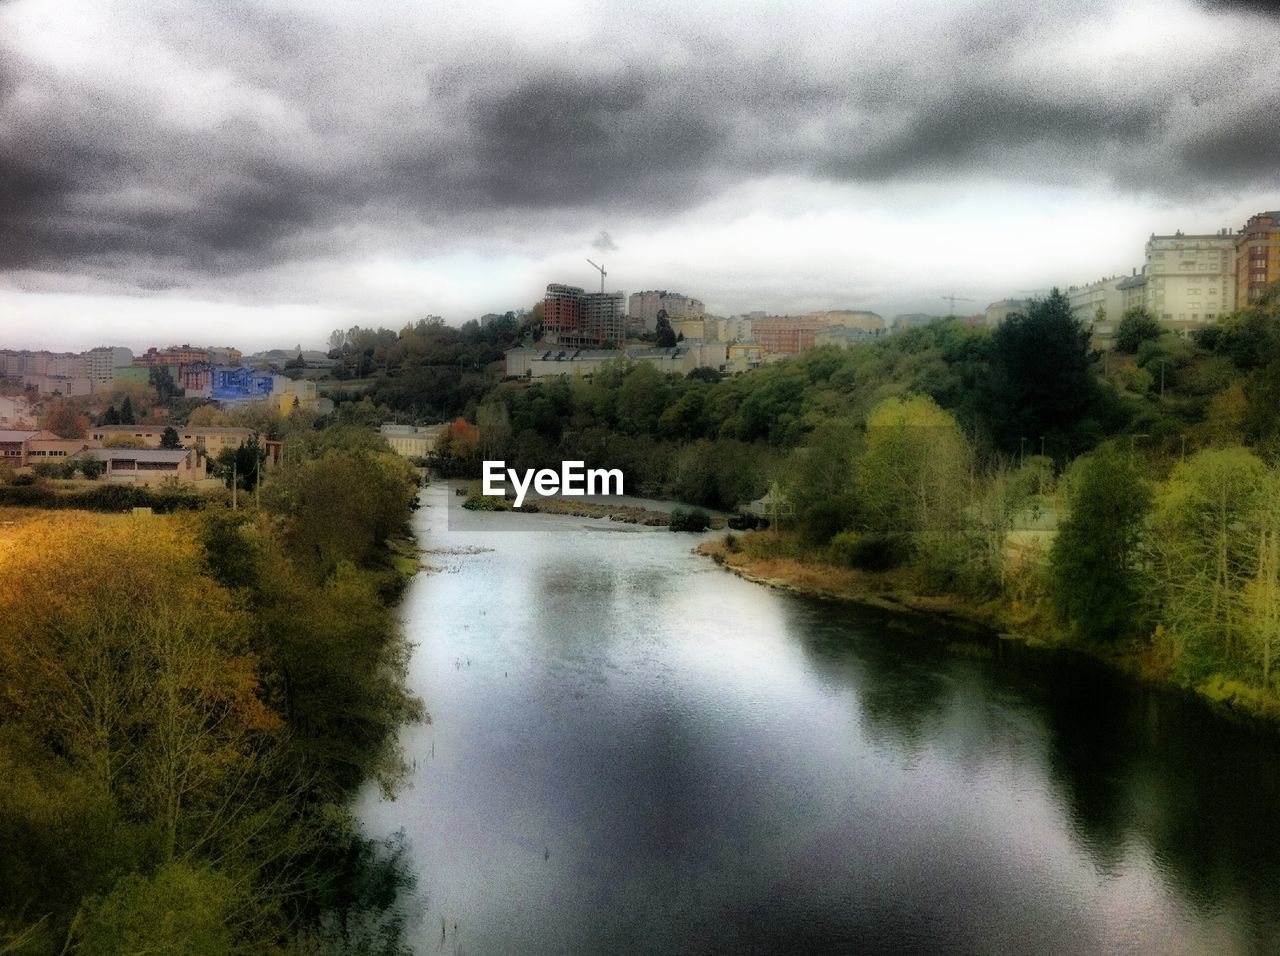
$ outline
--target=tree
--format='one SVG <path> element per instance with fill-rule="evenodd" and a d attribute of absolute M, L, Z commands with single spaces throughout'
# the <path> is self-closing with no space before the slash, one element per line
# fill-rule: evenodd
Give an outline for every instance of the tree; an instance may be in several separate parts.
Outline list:
<path fill-rule="evenodd" d="M 89 425 L 88 418 L 72 403 L 64 399 L 57 399 L 50 402 L 41 422 L 41 427 L 63 438 L 72 439 L 84 438 Z"/>
<path fill-rule="evenodd" d="M 673 348 L 677 343 L 677 337 L 671 325 L 665 309 L 660 309 L 657 314 L 654 341 L 656 348 Z"/>
<path fill-rule="evenodd" d="M 136 424 L 136 418 L 132 398 L 127 396 L 122 403 L 120 411 L 120 424 L 131 425 Z"/>
<path fill-rule="evenodd" d="M 1163 599 L 1164 618 L 1177 657 L 1188 672 L 1203 672 L 1225 661 L 1244 661 L 1250 623 L 1244 598 L 1247 583 L 1258 575 L 1259 557 L 1267 552 L 1263 507 L 1275 493 L 1274 482 L 1263 462 L 1245 448 L 1205 449 L 1177 465 L 1158 496 L 1153 523 L 1153 556 Z"/>
<path fill-rule="evenodd" d="M 859 460 L 854 478 L 865 530 L 909 542 L 923 569 L 936 586 L 952 586 L 966 558 L 961 533 L 964 529 L 964 508 L 970 494 L 973 452 L 953 416 L 927 397 L 918 396 L 907 399 L 887 398 L 872 409 L 867 420 L 866 451 Z"/>
<path fill-rule="evenodd" d="M 134 873 L 121 878 L 108 894 L 91 902 L 87 908 L 77 952 L 92 956 L 110 956 L 121 953 L 166 953 L 178 956 L 221 956 L 233 950 L 234 937 L 227 924 L 240 901 L 233 880 L 206 867 L 195 867 L 182 863 L 171 863 L 162 867 L 150 878 Z"/>
<path fill-rule="evenodd" d="M 215 460 L 216 469 L 229 490 L 233 484 L 246 491 L 253 491 L 259 479 L 262 464 L 267 456 L 262 446 L 256 433 L 235 448 L 223 448 Z"/>
<path fill-rule="evenodd" d="M 1074 316 L 1066 296 L 1055 288 L 1046 299 L 1033 300 L 1025 312 L 1010 316 L 992 336 L 991 372 L 985 387 L 983 416 L 998 447 L 1010 453 L 1023 451 L 1024 443 L 1045 438 L 1049 453 L 1060 459 L 1094 442 L 1098 428 L 1097 418 L 1103 412 L 1101 390 L 1090 369 L 1090 333 Z"/>
<path fill-rule="evenodd" d="M 103 415 L 100 424 L 107 425 L 116 425 L 121 424 L 121 420 L 120 413 L 117 409 L 114 404 L 109 404 Z"/>
<path fill-rule="evenodd" d="M 164 449 L 177 449 L 182 447 L 180 441 L 179 435 L 175 428 L 171 426 L 166 426 L 162 434 L 160 442 L 160 447 Z"/>
<path fill-rule="evenodd" d="M 1131 354 L 1136 353 L 1143 341 L 1159 338 L 1163 334 L 1163 330 L 1153 315 L 1143 307 L 1133 307 L 1125 311 L 1116 329 L 1115 338 L 1116 347 L 1119 351 Z"/>
<path fill-rule="evenodd" d="M 172 374 L 167 366 L 152 366 L 149 371 L 149 382 L 156 392 L 158 401 L 162 404 L 166 404 L 179 395 L 182 390 L 178 387 L 173 378 Z"/>
<path fill-rule="evenodd" d="M 75 460 L 85 479 L 92 481 L 97 480 L 102 474 L 105 469 L 105 463 L 96 457 L 86 455 Z"/>
<path fill-rule="evenodd" d="M 1114 638 L 1125 634 L 1134 622 L 1141 592 L 1141 576 L 1138 569 L 1137 552 L 1145 516 L 1151 506 L 1151 493 L 1138 468 L 1135 456 L 1108 444 L 1075 462 L 1070 477 L 1069 514 L 1060 524 L 1050 553 L 1052 593 L 1056 610 L 1063 620 L 1074 625 L 1082 635 L 1093 638 Z"/>

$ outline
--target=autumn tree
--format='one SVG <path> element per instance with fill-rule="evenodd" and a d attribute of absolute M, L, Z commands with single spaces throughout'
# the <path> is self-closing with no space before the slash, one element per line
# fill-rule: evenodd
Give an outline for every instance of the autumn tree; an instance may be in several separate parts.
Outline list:
<path fill-rule="evenodd" d="M 72 439 L 84 438 L 90 423 L 88 418 L 79 407 L 65 399 L 56 399 L 48 403 L 40 423 L 42 428 L 55 434 L 61 438 Z"/>

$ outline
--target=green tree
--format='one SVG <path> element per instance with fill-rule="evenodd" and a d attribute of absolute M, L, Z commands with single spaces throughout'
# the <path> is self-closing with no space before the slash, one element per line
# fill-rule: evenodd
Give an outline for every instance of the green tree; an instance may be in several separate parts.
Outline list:
<path fill-rule="evenodd" d="M 1125 311 L 1116 329 L 1115 338 L 1116 347 L 1119 351 L 1131 354 L 1136 353 L 1142 342 L 1158 338 L 1163 334 L 1163 330 L 1153 315 L 1143 307 L 1133 307 Z"/>
<path fill-rule="evenodd" d="M 1033 300 L 1025 312 L 1010 317 L 993 333 L 991 372 L 985 390 L 984 418 L 999 449 L 1021 453 L 1025 442 L 1038 443 L 1043 436 L 1048 453 L 1060 459 L 1093 443 L 1099 430 L 1097 418 L 1102 412 L 1102 395 L 1090 367 L 1088 330 L 1075 318 L 1065 295 L 1055 288 L 1046 299 Z"/>
<path fill-rule="evenodd" d="M 238 901 L 234 884 L 231 879 L 206 867 L 195 867 L 177 862 L 164 865 L 150 878 L 134 873 L 121 878 L 109 893 L 88 905 L 77 952 L 92 956 L 112 956 L 123 953 L 163 953 L 175 956 L 223 956 L 232 950 L 233 936 L 228 924 Z"/>
<path fill-rule="evenodd" d="M 1153 525 L 1153 556 L 1163 596 L 1163 617 L 1176 654 L 1187 672 L 1202 673 L 1226 662 L 1242 662 L 1247 655 L 1249 616 L 1244 600 L 1246 584 L 1257 575 L 1262 535 L 1264 505 L 1275 492 L 1274 483 L 1264 463 L 1245 448 L 1203 450 L 1178 465 L 1158 496 Z"/>
<path fill-rule="evenodd" d="M 177 385 L 168 366 L 152 366 L 149 371 L 149 383 L 156 392 L 158 401 L 162 404 L 168 404 L 171 400 L 179 395 L 182 391 Z"/>
<path fill-rule="evenodd" d="M 660 309 L 657 315 L 654 336 L 654 345 L 659 348 L 673 348 L 677 343 L 677 337 L 671 325 L 665 309 Z"/>
<path fill-rule="evenodd" d="M 908 542 L 932 587 L 954 587 L 957 583 L 967 557 L 963 534 L 965 522 L 964 508 L 971 494 L 972 450 L 953 416 L 927 397 L 917 396 L 904 400 L 891 397 L 876 405 L 868 416 L 866 446 L 854 477 L 864 530 Z"/>
<path fill-rule="evenodd" d="M 136 419 L 134 407 L 131 397 L 126 396 L 121 406 L 119 414 L 120 418 L 119 424 L 131 425 L 136 424 Z"/>
<path fill-rule="evenodd" d="M 172 426 L 166 426 L 161 435 L 160 447 L 164 449 L 177 449 L 181 447 L 179 435 L 176 429 Z"/>
<path fill-rule="evenodd" d="M 1060 525 L 1050 553 L 1053 604 L 1061 618 L 1089 638 L 1116 638 L 1128 632 L 1134 623 L 1142 589 L 1137 553 L 1145 517 L 1151 505 L 1151 491 L 1142 476 L 1134 456 L 1109 444 L 1076 461 L 1070 476 L 1069 513 Z"/>

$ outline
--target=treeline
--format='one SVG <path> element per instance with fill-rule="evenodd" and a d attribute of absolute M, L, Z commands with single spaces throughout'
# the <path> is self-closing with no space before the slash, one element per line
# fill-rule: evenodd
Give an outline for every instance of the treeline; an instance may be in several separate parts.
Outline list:
<path fill-rule="evenodd" d="M 509 313 L 483 327 L 474 319 L 457 328 L 445 325 L 438 317 L 424 319 L 398 330 L 353 328 L 345 332 L 337 330 L 330 336 L 330 357 L 337 361 L 332 374 L 339 380 L 372 378 L 367 397 L 387 410 L 427 419 L 447 419 L 459 414 L 474 414 L 475 407 L 496 377 L 491 367 L 502 360 L 506 350 L 525 340 L 530 341 L 539 334 L 541 305 L 531 313 Z"/>
<path fill-rule="evenodd" d="M 405 649 L 390 608 L 409 568 L 386 542 L 404 530 L 417 490 L 411 469 L 361 428 L 359 436 L 330 431 L 295 443 L 296 454 L 262 484 L 260 511 L 242 494 L 237 512 L 220 502 L 201 511 L 139 517 L 46 512 L 22 515 L 0 532 L 0 819 L 0 951 L 18 953 L 254 953 L 400 952 L 396 851 L 361 839 L 347 809 L 352 791 L 370 777 L 391 788 L 403 767 L 394 731 L 424 711 L 404 688 Z"/>

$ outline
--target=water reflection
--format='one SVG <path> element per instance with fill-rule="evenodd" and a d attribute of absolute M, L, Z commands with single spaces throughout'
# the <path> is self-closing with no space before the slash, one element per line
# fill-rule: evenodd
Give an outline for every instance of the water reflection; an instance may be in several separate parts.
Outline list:
<path fill-rule="evenodd" d="M 791 597 L 740 581 L 689 554 L 690 538 L 659 531 L 619 534 L 587 519 L 506 515 L 491 522 L 555 521 L 556 533 L 436 532 L 438 543 L 494 548 L 462 559 L 459 573 L 420 579 L 404 609 L 417 650 L 412 679 L 433 710 L 434 725 L 406 730 L 406 748 L 418 758 L 413 788 L 390 804 L 371 794 L 361 810 L 371 834 L 404 827 L 430 906 L 424 925 L 459 923 L 456 951 L 483 952 L 1232 952 L 1273 951 L 1280 936 L 1280 751 L 1272 741 L 1210 718 L 1194 703 L 1118 679 L 1085 659 L 1043 653 L 865 609 Z M 428 933 L 418 951 L 438 952 Z"/>

